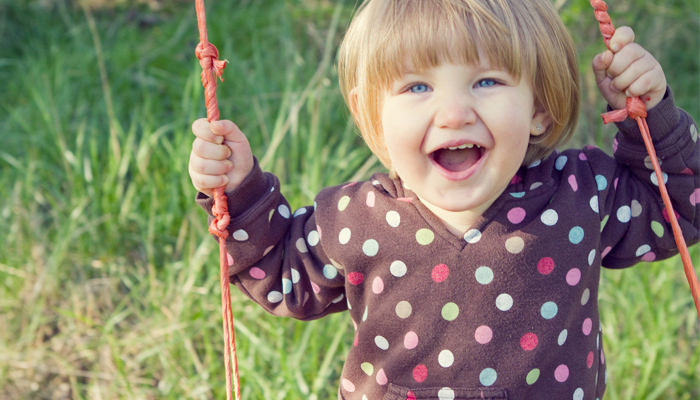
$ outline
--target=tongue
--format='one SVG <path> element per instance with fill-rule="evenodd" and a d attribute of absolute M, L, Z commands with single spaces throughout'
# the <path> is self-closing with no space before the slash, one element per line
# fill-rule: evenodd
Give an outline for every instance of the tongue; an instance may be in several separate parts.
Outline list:
<path fill-rule="evenodd" d="M 450 172 L 458 172 L 465 171 L 475 163 L 477 162 L 480 157 L 480 151 L 475 148 L 470 149 L 459 149 L 455 150 L 443 149 L 438 150 L 433 153 L 433 158 L 437 163 Z"/>

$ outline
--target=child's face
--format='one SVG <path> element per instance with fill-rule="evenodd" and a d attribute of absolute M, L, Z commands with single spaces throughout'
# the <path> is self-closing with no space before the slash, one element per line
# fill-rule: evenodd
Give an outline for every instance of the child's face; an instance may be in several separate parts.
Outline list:
<path fill-rule="evenodd" d="M 546 129 L 544 114 L 536 111 L 533 92 L 524 79 L 516 80 L 506 72 L 487 66 L 442 64 L 437 67 L 418 72 L 409 70 L 390 87 L 383 98 L 382 127 L 386 146 L 393 166 L 398 175 L 429 209 L 435 213 L 454 233 L 461 234 L 500 196 L 522 164 L 531 134 L 537 135 Z M 541 124 L 541 132 L 536 129 L 536 123 Z"/>

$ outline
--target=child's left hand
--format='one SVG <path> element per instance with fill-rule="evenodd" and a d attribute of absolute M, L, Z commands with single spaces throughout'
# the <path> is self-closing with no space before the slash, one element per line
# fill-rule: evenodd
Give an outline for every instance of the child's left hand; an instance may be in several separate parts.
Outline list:
<path fill-rule="evenodd" d="M 662 100 L 666 90 L 667 82 L 661 66 L 651 54 L 638 44 L 633 42 L 635 36 L 633 30 L 628 27 L 619 27 L 615 32 L 610 41 L 610 46 L 613 51 L 608 50 L 597 55 L 591 62 L 599 90 L 610 106 L 615 110 L 626 108 L 626 97 L 641 97 L 649 110 Z"/>

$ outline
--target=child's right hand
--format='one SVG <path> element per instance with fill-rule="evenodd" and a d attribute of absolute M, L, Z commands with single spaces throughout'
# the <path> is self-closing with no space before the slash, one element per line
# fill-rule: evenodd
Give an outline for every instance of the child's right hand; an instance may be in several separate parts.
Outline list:
<path fill-rule="evenodd" d="M 197 190 L 212 198 L 213 189 L 225 185 L 225 192 L 229 192 L 237 188 L 253 168 L 254 162 L 252 152 L 247 138 L 233 122 L 226 120 L 215 121 L 210 123 L 204 118 L 195 121 L 192 125 L 192 130 L 196 137 L 193 143 L 188 168 L 192 183 Z"/>

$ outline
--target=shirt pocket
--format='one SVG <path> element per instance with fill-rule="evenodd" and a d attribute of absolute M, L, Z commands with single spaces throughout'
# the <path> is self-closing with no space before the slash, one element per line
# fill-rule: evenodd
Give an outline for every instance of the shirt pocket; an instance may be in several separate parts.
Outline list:
<path fill-rule="evenodd" d="M 508 396 L 505 389 L 495 388 L 471 388 L 449 387 L 411 388 L 390 383 L 385 400 L 468 400 L 472 399 L 487 400 L 507 400 Z"/>

